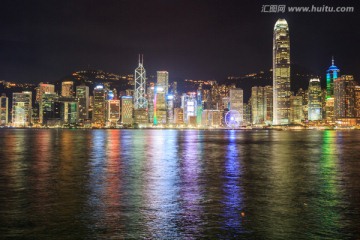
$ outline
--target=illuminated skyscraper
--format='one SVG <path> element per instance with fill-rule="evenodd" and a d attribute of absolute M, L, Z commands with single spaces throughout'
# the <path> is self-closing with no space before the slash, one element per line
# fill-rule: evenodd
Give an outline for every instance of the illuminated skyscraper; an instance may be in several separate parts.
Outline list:
<path fill-rule="evenodd" d="M 265 87 L 258 86 L 254 86 L 253 88 L 252 86 L 251 101 L 251 109 L 252 117 L 251 115 L 252 123 L 255 124 L 271 124 L 272 122 L 272 118 L 273 94 L 273 90 L 271 86 L 263 86 Z"/>
<path fill-rule="evenodd" d="M 300 124 L 302 121 L 303 117 L 302 100 L 302 96 L 290 96 L 290 123 L 296 124 Z"/>
<path fill-rule="evenodd" d="M 41 101 L 42 94 L 47 93 L 55 93 L 55 86 L 52 84 L 46 84 L 41 82 L 36 89 L 36 101 L 39 102 Z"/>
<path fill-rule="evenodd" d="M 60 121 L 61 114 L 60 113 L 60 104 L 58 100 L 58 95 L 55 93 L 49 93 L 47 92 L 43 94 L 40 100 L 40 117 L 41 115 L 40 122 L 44 125 L 49 125 L 50 120 L 55 120 L 55 119 Z"/>
<path fill-rule="evenodd" d="M 77 86 L 76 89 L 76 97 L 78 100 L 79 106 L 78 104 L 79 112 L 79 121 L 83 122 L 84 120 L 89 119 L 89 87 L 84 85 L 80 86 Z"/>
<path fill-rule="evenodd" d="M 290 89 L 290 43 L 289 30 L 287 22 L 285 19 L 279 19 L 276 23 L 274 28 L 273 41 L 273 124 L 278 125 L 289 124 L 290 98 L 291 94 Z"/>
<path fill-rule="evenodd" d="M 186 94 L 184 93 L 182 96 L 182 105 L 184 116 L 184 123 L 186 124 L 190 124 L 190 118 L 192 117 L 196 117 L 197 109 L 197 104 L 196 93 L 194 92 L 193 92 Z M 195 121 L 195 126 L 196 124 L 196 119 Z M 194 125 L 193 123 L 192 125 Z"/>
<path fill-rule="evenodd" d="M 179 125 L 183 125 L 184 123 L 183 108 L 174 108 L 174 124 Z"/>
<path fill-rule="evenodd" d="M 106 118 L 109 125 L 115 127 L 120 119 L 120 100 L 108 100 L 107 103 L 107 114 Z"/>
<path fill-rule="evenodd" d="M 4 94 L 3 93 L 0 97 L 0 126 L 4 126 L 8 124 L 8 108 L 9 110 L 8 97 Z"/>
<path fill-rule="evenodd" d="M 143 109 L 147 109 L 146 89 L 146 72 L 143 66 L 143 56 L 141 60 L 140 59 L 140 54 L 139 57 L 139 64 L 137 68 L 135 70 L 135 74 L 134 103 L 134 110 Z"/>
<path fill-rule="evenodd" d="M 12 106 L 13 106 L 12 115 L 12 122 L 14 127 L 26 127 L 30 125 L 31 123 L 32 98 L 32 92 L 26 91 L 21 92 L 23 93 L 13 93 Z"/>
<path fill-rule="evenodd" d="M 159 85 L 163 87 L 164 88 L 164 92 L 166 96 L 168 94 L 169 82 L 168 84 L 169 77 L 169 73 L 166 71 L 157 71 L 157 85 Z"/>
<path fill-rule="evenodd" d="M 243 90 L 240 88 L 233 88 L 231 89 L 230 90 L 230 109 L 228 110 L 235 110 L 239 112 L 240 114 L 240 119 L 239 119 L 242 124 L 243 120 Z"/>
<path fill-rule="evenodd" d="M 73 96 L 74 92 L 74 82 L 72 81 L 64 81 L 63 83 L 62 81 L 61 90 L 61 96 L 64 97 L 69 97 Z"/>
<path fill-rule="evenodd" d="M 334 65 L 334 58 L 332 58 L 332 64 L 328 69 L 326 73 L 327 96 L 327 100 L 329 98 L 333 98 L 334 96 L 334 81 L 338 78 L 340 73 L 340 69 Z"/>
<path fill-rule="evenodd" d="M 104 127 L 105 125 L 105 115 L 106 105 L 105 107 L 106 93 L 104 87 L 101 85 L 97 85 L 99 86 L 96 86 L 93 93 L 94 97 L 93 113 L 92 118 L 93 125 L 96 127 Z"/>
<path fill-rule="evenodd" d="M 343 75 L 339 78 L 335 79 L 334 84 L 334 109 L 335 119 L 346 118 L 354 118 L 355 116 L 355 89 L 356 83 L 352 75 Z"/>
<path fill-rule="evenodd" d="M 163 86 L 162 85 L 158 85 L 155 87 L 154 96 L 154 125 L 162 124 L 166 124 L 167 119 L 166 115 L 167 115 L 166 103 L 165 98 L 165 90 Z"/>
<path fill-rule="evenodd" d="M 308 99 L 308 120 L 313 121 L 322 119 L 322 92 L 320 83 L 320 79 L 316 78 L 317 79 L 310 79 L 308 91 L 309 96 Z"/>
<path fill-rule="evenodd" d="M 360 86 L 355 86 L 354 92 L 355 96 L 355 116 L 356 118 L 360 118 Z"/>
<path fill-rule="evenodd" d="M 155 88 L 153 83 L 150 83 L 150 85 L 147 90 L 148 108 L 148 121 L 149 123 L 153 123 L 154 121 L 154 99 L 155 95 L 154 94 Z"/>
<path fill-rule="evenodd" d="M 167 119 L 166 120 L 167 124 L 173 124 L 174 122 L 174 96 L 172 95 L 168 95 L 166 98 L 166 110 L 167 114 L 166 115 Z"/>
<path fill-rule="evenodd" d="M 131 96 L 122 96 L 121 99 L 121 123 L 124 125 L 131 125 L 133 122 L 133 100 Z"/>
<path fill-rule="evenodd" d="M 60 112 L 61 124 L 64 125 L 70 126 L 74 126 L 78 123 L 79 117 L 79 104 L 78 100 L 74 97 L 68 96 L 66 97 L 64 96 L 59 98 L 58 100 L 60 104 Z"/>

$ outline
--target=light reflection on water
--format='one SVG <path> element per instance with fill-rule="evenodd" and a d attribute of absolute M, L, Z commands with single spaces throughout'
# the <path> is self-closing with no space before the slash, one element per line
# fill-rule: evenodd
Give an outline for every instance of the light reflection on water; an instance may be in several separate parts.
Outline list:
<path fill-rule="evenodd" d="M 137 130 L 10 130 L 0 129 L 0 231 L 4 237 L 46 239 L 137 239 L 141 238 L 156 239 L 242 238 L 253 239 L 309 239 L 316 238 L 339 239 L 355 239 L 360 237 L 360 131 L 255 131 Z"/>

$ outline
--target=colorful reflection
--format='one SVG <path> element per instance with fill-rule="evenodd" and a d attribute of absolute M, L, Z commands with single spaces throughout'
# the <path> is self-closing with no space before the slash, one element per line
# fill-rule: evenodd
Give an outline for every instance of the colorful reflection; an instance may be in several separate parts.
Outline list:
<path fill-rule="evenodd" d="M 189 132 L 179 139 L 179 147 L 178 158 L 180 162 L 180 171 L 181 185 L 179 188 L 181 199 L 181 230 L 183 235 L 188 238 L 195 238 L 200 235 L 202 222 L 201 216 L 203 212 L 203 209 L 201 203 L 204 199 L 203 193 L 204 189 L 201 187 L 202 163 L 204 155 L 203 154 L 203 140 L 204 136 L 198 131 L 187 131 Z"/>
<path fill-rule="evenodd" d="M 226 231 L 226 235 L 229 237 L 237 237 L 244 233 L 244 230 L 242 224 L 243 218 L 247 217 L 243 201 L 241 181 L 242 170 L 241 161 L 241 157 L 237 146 L 236 135 L 236 131 L 231 130 L 227 132 L 227 142 L 228 140 L 227 149 L 227 153 L 225 157 L 225 162 L 224 183 L 223 187 L 224 193 L 224 212 L 223 214 L 225 222 L 223 227 Z"/>
<path fill-rule="evenodd" d="M 146 166 L 146 172 L 144 180 L 144 185 L 145 189 L 144 193 L 145 203 L 145 209 L 143 212 L 145 218 L 145 222 L 149 236 L 146 237 L 153 239 L 170 239 L 179 238 L 180 234 L 178 230 L 178 224 L 182 223 L 177 222 L 178 216 L 181 212 L 179 202 L 179 184 L 180 180 L 179 173 L 179 161 L 177 158 L 177 150 L 178 146 L 177 137 L 178 131 L 174 130 L 166 130 L 164 131 L 152 131 L 148 141 L 150 152 L 149 151 Z"/>

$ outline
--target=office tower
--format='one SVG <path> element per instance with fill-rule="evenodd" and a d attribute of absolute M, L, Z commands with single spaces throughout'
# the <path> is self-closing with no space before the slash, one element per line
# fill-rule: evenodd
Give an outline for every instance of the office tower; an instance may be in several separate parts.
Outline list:
<path fill-rule="evenodd" d="M 201 125 L 202 124 L 202 120 L 203 104 L 202 95 L 202 91 L 201 91 L 202 89 L 201 88 L 197 90 L 197 114 L 196 112 L 197 120 L 197 125 Z"/>
<path fill-rule="evenodd" d="M 13 93 L 12 106 L 13 107 L 12 114 L 12 122 L 14 127 L 25 127 L 30 126 L 31 122 L 32 98 L 32 92 L 26 91 L 24 91 L 20 93 Z"/>
<path fill-rule="evenodd" d="M 354 93 L 355 97 L 354 95 L 355 105 L 355 116 L 356 118 L 360 118 L 360 86 L 355 86 Z"/>
<path fill-rule="evenodd" d="M 80 122 L 84 122 L 87 119 L 89 119 L 89 87 L 87 86 L 83 85 L 81 86 L 77 86 L 76 89 L 76 97 L 78 100 L 79 115 L 78 117 Z"/>
<path fill-rule="evenodd" d="M 154 121 L 154 104 L 155 90 L 154 83 L 150 83 L 150 85 L 147 90 L 147 94 L 148 108 L 148 121 L 149 123 L 153 123 Z"/>
<path fill-rule="evenodd" d="M 93 92 L 94 100 L 93 107 L 92 122 L 94 127 L 104 127 L 105 125 L 105 118 L 106 108 L 105 104 L 106 96 L 106 92 L 103 86 L 101 85 L 99 85 L 95 87 Z"/>
<path fill-rule="evenodd" d="M 134 99 L 134 110 L 141 109 L 147 109 L 146 89 L 146 72 L 144 67 L 143 66 L 143 57 L 141 60 L 139 54 L 139 64 L 137 68 L 135 70 Z"/>
<path fill-rule="evenodd" d="M 45 93 L 41 95 L 40 104 L 40 117 L 41 115 L 40 122 L 44 125 L 54 125 L 53 122 L 59 123 L 61 116 L 60 102 L 57 100 L 59 99 L 57 94 L 55 93 Z M 49 123 L 52 122 L 51 124 Z"/>
<path fill-rule="evenodd" d="M 157 84 L 158 86 L 162 86 L 164 88 L 164 92 L 166 96 L 168 93 L 169 84 L 168 81 L 169 77 L 169 73 L 166 71 L 157 71 Z"/>
<path fill-rule="evenodd" d="M 108 100 L 107 103 L 107 114 L 106 119 L 109 127 L 116 127 L 118 122 L 120 119 L 120 100 Z"/>
<path fill-rule="evenodd" d="M 77 125 L 79 118 L 79 103 L 77 98 L 69 96 L 63 96 L 58 98 L 58 100 L 60 107 L 60 115 L 61 125 L 64 125 L 68 127 Z"/>
<path fill-rule="evenodd" d="M 334 123 L 335 119 L 335 114 L 334 110 L 335 108 L 334 89 L 334 83 L 336 79 L 340 76 L 340 69 L 336 66 L 334 64 L 334 58 L 332 58 L 332 64 L 328 69 L 326 73 L 326 89 L 327 93 L 326 100 L 326 107 L 325 105 L 326 113 L 326 119 L 327 123 Z"/>
<path fill-rule="evenodd" d="M 354 118 L 355 116 L 355 89 L 356 83 L 352 75 L 343 75 L 339 78 L 335 79 L 334 84 L 334 111 L 335 119 L 346 118 Z"/>
<path fill-rule="evenodd" d="M 240 88 L 233 88 L 231 89 L 230 90 L 230 109 L 228 110 L 235 110 L 239 112 L 240 114 L 240 119 L 239 119 L 242 124 L 243 118 L 243 90 Z"/>
<path fill-rule="evenodd" d="M 301 87 L 296 94 L 296 96 L 301 96 L 302 98 L 302 121 L 304 121 L 308 120 L 308 96 L 309 98 L 308 90 L 303 90 Z"/>
<path fill-rule="evenodd" d="M 322 93 L 321 92 L 321 97 L 322 113 L 322 120 L 326 120 L 326 105 L 327 95 L 327 91 L 326 89 L 322 89 L 321 91 Z"/>
<path fill-rule="evenodd" d="M 278 125 L 289 124 L 290 98 L 291 94 L 290 89 L 290 43 L 289 30 L 288 25 L 285 19 L 279 19 L 276 23 L 274 28 L 273 41 L 273 124 Z"/>
<path fill-rule="evenodd" d="M 174 108 L 174 124 L 177 125 L 183 125 L 184 123 L 184 119 L 183 108 Z"/>
<path fill-rule="evenodd" d="M 322 120 L 322 92 L 320 83 L 320 79 L 316 78 L 312 79 L 310 79 L 308 91 L 308 96 L 309 94 L 308 101 L 308 120 L 312 121 L 321 120 Z"/>
<path fill-rule="evenodd" d="M 326 73 L 326 79 L 327 95 L 327 99 L 329 98 L 333 98 L 334 96 L 334 81 L 339 77 L 340 73 L 340 69 L 336 66 L 334 64 L 334 58 L 332 58 L 332 64 L 328 69 Z"/>
<path fill-rule="evenodd" d="M 144 125 L 148 123 L 148 102 L 146 98 L 146 72 L 143 66 L 143 57 L 140 61 L 140 54 L 139 57 L 139 66 L 135 69 L 135 73 L 134 96 L 134 124 Z"/>
<path fill-rule="evenodd" d="M 201 125 L 205 127 L 219 127 L 221 124 L 221 114 L 220 110 L 203 110 L 202 115 L 202 120 Z"/>
<path fill-rule="evenodd" d="M 253 88 L 252 86 L 251 103 L 251 114 L 252 124 L 271 124 L 272 122 L 272 114 L 273 114 L 272 110 L 273 102 L 273 90 L 271 86 L 266 86 L 262 87 L 258 86 L 254 86 Z"/>
<path fill-rule="evenodd" d="M 182 105 L 184 116 L 184 123 L 186 124 L 190 124 L 190 117 L 196 117 L 197 102 L 196 98 L 196 94 L 195 92 L 191 92 L 187 94 L 184 93 L 182 96 Z M 194 125 L 193 123 L 192 125 Z M 196 123 L 196 120 L 195 121 Z"/>
<path fill-rule="evenodd" d="M 166 100 L 167 98 L 166 105 L 166 119 L 167 117 L 166 122 L 169 124 L 173 124 L 174 122 L 174 96 L 172 95 L 167 95 Z"/>
<path fill-rule="evenodd" d="M 132 125 L 133 121 L 133 100 L 132 96 L 122 96 L 121 99 L 121 123 L 126 126 Z"/>
<path fill-rule="evenodd" d="M 0 126 L 6 126 L 8 123 L 8 113 L 9 107 L 8 96 L 7 98 L 5 94 L 2 94 L 0 98 Z"/>
<path fill-rule="evenodd" d="M 302 96 L 290 96 L 290 123 L 295 124 L 301 124 L 303 119 L 303 111 L 302 104 L 303 100 Z"/>
<path fill-rule="evenodd" d="M 62 81 L 61 88 L 61 96 L 64 97 L 72 97 L 74 94 L 74 82 L 72 81 L 64 81 L 63 83 Z"/>
<path fill-rule="evenodd" d="M 36 89 L 36 102 L 40 102 L 41 100 L 41 98 L 42 94 L 47 93 L 55 93 L 55 86 L 52 84 L 46 84 L 41 82 Z"/>
<path fill-rule="evenodd" d="M 162 124 L 166 124 L 166 107 L 165 94 L 165 90 L 163 86 L 159 85 L 158 84 L 155 88 L 154 95 L 154 125 Z"/>
<path fill-rule="evenodd" d="M 250 125 L 252 122 L 252 115 L 251 98 L 250 98 L 248 103 L 244 103 L 243 108 L 243 125 Z"/>

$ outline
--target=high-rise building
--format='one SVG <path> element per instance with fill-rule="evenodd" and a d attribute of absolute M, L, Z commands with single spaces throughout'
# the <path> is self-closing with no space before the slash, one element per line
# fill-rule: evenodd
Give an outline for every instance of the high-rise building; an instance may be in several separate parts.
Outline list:
<path fill-rule="evenodd" d="M 273 90 L 271 86 L 263 86 L 265 87 L 258 86 L 254 86 L 253 88 L 252 86 L 251 101 L 251 109 L 252 117 L 251 115 L 252 123 L 253 124 L 268 124 L 268 125 L 272 123 L 272 118 L 273 94 Z"/>
<path fill-rule="evenodd" d="M 140 54 L 139 57 L 139 64 L 137 68 L 135 70 L 134 99 L 134 110 L 141 109 L 147 109 L 146 89 L 146 72 L 144 67 L 143 66 L 143 57 L 140 61 Z"/>
<path fill-rule="evenodd" d="M 58 95 L 55 93 L 47 93 L 47 92 L 43 94 L 40 100 L 40 114 L 41 118 L 39 119 L 41 124 L 46 125 L 54 125 L 49 123 L 51 122 L 55 122 L 60 123 L 61 113 L 60 103 L 58 100 Z"/>
<path fill-rule="evenodd" d="M 334 109 L 335 119 L 346 118 L 354 118 L 355 116 L 355 89 L 356 83 L 352 75 L 343 75 L 339 78 L 335 79 L 334 84 Z"/>
<path fill-rule="evenodd" d="M 55 93 L 55 85 L 51 84 L 46 84 L 41 82 L 36 89 L 36 101 L 39 102 L 41 101 L 41 98 L 44 93 Z"/>
<path fill-rule="evenodd" d="M 340 69 L 336 66 L 334 64 L 334 58 L 332 58 L 332 64 L 328 69 L 326 73 L 326 79 L 327 95 L 327 99 L 329 98 L 333 98 L 334 96 L 334 81 L 339 77 L 340 73 Z"/>
<path fill-rule="evenodd" d="M 355 86 L 354 92 L 355 98 L 355 116 L 356 118 L 360 118 L 360 86 Z"/>
<path fill-rule="evenodd" d="M 313 121 L 322 120 L 322 92 L 320 83 L 320 79 L 316 78 L 312 79 L 310 79 L 308 91 L 308 96 L 309 94 L 308 101 L 308 120 Z"/>
<path fill-rule="evenodd" d="M 117 126 L 117 123 L 120 119 L 120 100 L 107 100 L 107 117 L 106 115 L 107 125 L 113 127 Z"/>
<path fill-rule="evenodd" d="M 167 121 L 166 119 L 167 124 L 173 124 L 174 122 L 174 96 L 172 95 L 167 95 L 166 99 L 166 103 Z"/>
<path fill-rule="evenodd" d="M 166 124 L 167 122 L 166 123 L 167 118 L 166 117 L 167 113 L 165 97 L 165 90 L 163 86 L 162 85 L 158 85 L 155 87 L 154 96 L 154 125 L 162 124 Z"/>
<path fill-rule="evenodd" d="M 2 94 L 0 97 L 0 126 L 6 126 L 8 123 L 8 119 L 9 113 L 8 115 L 9 107 L 9 101 L 5 94 Z"/>
<path fill-rule="evenodd" d="M 184 114 L 184 123 L 186 124 L 190 124 L 190 117 L 194 116 L 196 117 L 197 102 L 196 97 L 196 93 L 194 92 L 193 92 L 186 94 L 184 93 L 182 96 L 182 106 Z"/>
<path fill-rule="evenodd" d="M 43 83 L 41 82 L 36 89 L 36 102 L 38 105 L 39 118 L 39 122 L 40 124 L 44 124 L 43 121 L 44 118 L 43 113 L 44 111 L 42 107 L 44 104 L 42 103 L 43 95 L 46 94 L 55 94 L 55 86 L 56 85 Z"/>
<path fill-rule="evenodd" d="M 122 96 L 121 99 L 121 123 L 124 125 L 131 125 L 133 122 L 133 100 L 132 96 Z"/>
<path fill-rule="evenodd" d="M 240 114 L 240 119 L 239 119 L 242 124 L 243 120 L 243 90 L 240 88 L 231 88 L 230 91 L 230 105 L 230 109 L 228 110 L 235 110 L 239 112 Z"/>
<path fill-rule="evenodd" d="M 174 124 L 179 125 L 183 125 L 184 123 L 183 108 L 174 108 Z"/>
<path fill-rule="evenodd" d="M 302 100 L 302 121 L 304 121 L 308 120 L 308 96 L 309 98 L 308 90 L 303 90 L 301 87 L 296 94 L 296 96 L 301 96 Z"/>
<path fill-rule="evenodd" d="M 286 19 L 279 19 L 276 23 L 274 28 L 273 41 L 273 124 L 278 125 L 289 124 L 290 98 L 291 94 L 290 89 L 290 45 L 289 28 Z"/>
<path fill-rule="evenodd" d="M 155 91 L 155 87 L 153 83 L 150 83 L 150 85 L 147 90 L 148 109 L 148 121 L 149 123 L 153 123 L 154 121 L 154 103 Z"/>
<path fill-rule="evenodd" d="M 12 106 L 13 107 L 12 114 L 12 122 L 14 127 L 25 127 L 30 126 L 31 122 L 31 118 L 32 114 L 31 115 L 32 105 L 32 92 L 28 91 L 24 91 L 20 93 L 13 93 Z"/>
<path fill-rule="evenodd" d="M 157 71 L 157 84 L 158 86 L 162 86 L 164 88 L 164 92 L 166 96 L 168 94 L 169 82 L 168 84 L 169 78 L 169 73 L 166 71 Z"/>
<path fill-rule="evenodd" d="M 302 103 L 303 99 L 302 96 L 290 96 L 290 123 L 295 124 L 301 124 L 301 123 L 303 119 L 303 114 Z"/>
<path fill-rule="evenodd" d="M 77 86 L 76 89 L 76 98 L 78 99 L 79 117 L 79 121 L 84 122 L 84 120 L 89 119 L 89 87 L 84 85 L 80 86 Z"/>
<path fill-rule="evenodd" d="M 105 126 L 106 108 L 105 102 L 106 100 L 106 92 L 103 86 L 101 85 L 99 85 L 95 87 L 93 92 L 94 100 L 93 107 L 92 122 L 95 127 L 103 127 Z"/>
<path fill-rule="evenodd" d="M 61 124 L 64 125 L 70 126 L 74 126 L 78 123 L 79 117 L 79 104 L 78 100 L 74 97 L 68 96 L 63 96 L 58 98 L 58 100 L 60 104 L 60 112 Z"/>
<path fill-rule="evenodd" d="M 63 83 L 62 81 L 61 88 L 61 96 L 64 97 L 72 97 L 74 94 L 74 82 L 72 81 L 64 81 Z"/>
<path fill-rule="evenodd" d="M 201 125 L 205 127 L 219 127 L 221 124 L 221 114 L 220 110 L 204 110 L 202 113 L 202 121 Z"/>

